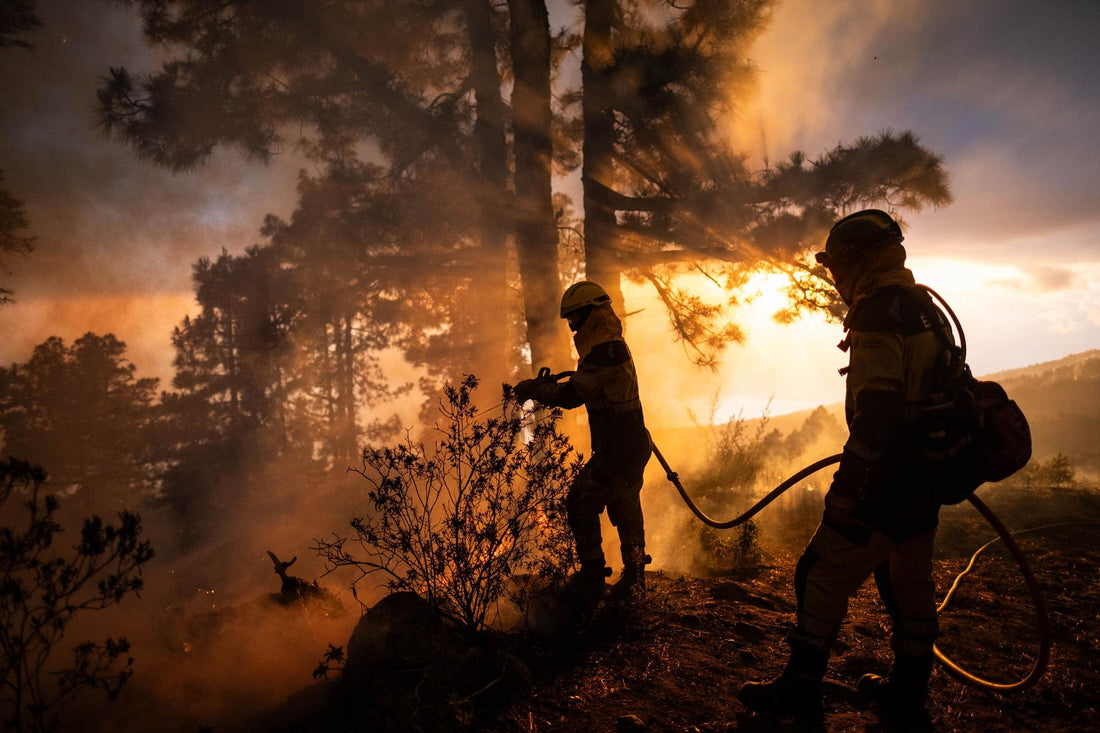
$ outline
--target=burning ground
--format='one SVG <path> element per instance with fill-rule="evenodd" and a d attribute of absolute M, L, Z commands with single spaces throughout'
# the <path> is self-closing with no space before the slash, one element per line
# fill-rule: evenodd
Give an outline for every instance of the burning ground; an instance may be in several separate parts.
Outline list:
<path fill-rule="evenodd" d="M 747 714 L 734 695 L 744 681 L 773 676 L 785 661 L 784 633 L 793 613 L 792 577 L 797 548 L 771 546 L 765 532 L 760 566 L 709 575 L 652 572 L 648 602 L 629 614 L 606 607 L 592 621 L 546 631 L 497 634 L 482 640 L 511 665 L 445 700 L 422 699 L 419 704 L 435 709 L 425 727 L 491 731 L 689 731 L 764 730 L 767 726 Z M 142 668 L 116 705 L 94 706 L 66 715 L 72 730 L 161 731 L 358 731 L 378 728 L 339 700 L 337 680 L 310 684 L 310 674 L 329 643 L 345 645 L 359 612 L 311 603 L 281 604 L 261 593 L 238 604 L 155 625 L 161 633 L 134 647 Z M 1059 524 L 1018 537 L 1046 593 L 1051 615 L 1053 644 L 1049 671 L 1031 690 L 1000 695 L 968 688 L 937 667 L 931 685 L 932 719 L 939 730 L 1079 730 L 1100 727 L 1100 589 L 1095 580 L 1100 551 L 1094 540 L 1100 518 L 1100 497 L 1095 490 L 985 488 L 982 496 L 1012 530 Z M 1001 682 L 1024 677 L 1038 649 L 1028 591 L 1008 553 L 998 543 L 985 552 L 942 617 L 941 649 L 966 668 Z M 854 598 L 826 680 L 826 706 L 830 730 L 879 730 L 876 716 L 861 705 L 853 686 L 860 674 L 889 667 L 888 623 L 870 582 Z M 935 575 L 941 596 L 975 550 L 995 535 L 974 510 L 965 504 L 943 510 Z M 353 696 L 370 700 L 371 689 L 354 691 Z M 279 578 L 271 574 L 271 592 L 279 589 Z M 394 731 L 407 729 L 394 718 Z"/>

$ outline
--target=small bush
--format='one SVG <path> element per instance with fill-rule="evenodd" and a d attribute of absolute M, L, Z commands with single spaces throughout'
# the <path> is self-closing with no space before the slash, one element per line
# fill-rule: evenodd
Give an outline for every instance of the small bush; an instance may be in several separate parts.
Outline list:
<path fill-rule="evenodd" d="M 1008 479 L 1006 483 L 1027 488 L 1069 488 L 1076 485 L 1076 468 L 1068 456 L 1060 452 L 1046 461 L 1032 460 L 1019 471 Z"/>
<path fill-rule="evenodd" d="M 704 511 L 720 520 L 730 519 L 735 513 L 749 508 L 744 499 L 751 498 L 768 464 L 769 454 L 767 444 L 768 416 L 766 410 L 755 429 L 751 431 L 743 415 L 738 414 L 722 424 L 707 428 L 701 467 L 689 473 L 683 482 Z M 697 560 L 704 571 L 723 572 L 733 570 L 750 570 L 759 566 L 763 558 L 758 525 L 754 518 L 730 530 L 720 530 L 701 523 L 693 516 L 688 519 L 688 534 L 697 540 L 698 548 Z M 713 424 L 717 402 L 715 398 L 710 417 Z"/>
<path fill-rule="evenodd" d="M 714 572 L 722 572 L 734 570 L 747 571 L 756 569 L 762 563 L 763 553 L 759 537 L 760 531 L 755 519 L 748 521 L 731 530 L 720 530 L 704 525 L 698 531 L 700 561 L 706 570 Z"/>
<path fill-rule="evenodd" d="M 131 674 L 130 646 L 126 639 L 108 639 L 103 644 L 87 641 L 74 647 L 72 665 L 58 669 L 52 653 L 73 618 L 85 611 L 107 608 L 142 590 L 141 568 L 154 554 L 149 542 L 141 540 L 142 530 L 139 516 L 125 511 L 119 514 L 120 526 L 106 525 L 97 515 L 84 521 L 79 540 L 69 557 L 59 556 L 54 543 L 63 530 L 54 518 L 60 504 L 56 496 L 39 494 L 47 475 L 42 468 L 11 459 L 0 462 L 0 511 L 15 494 L 22 495 L 27 513 L 24 528 L 0 525 L 0 717 L 6 731 L 49 731 L 58 727 L 61 710 L 85 688 L 104 690 L 113 701 Z M 57 684 L 46 684 L 51 675 Z"/>
<path fill-rule="evenodd" d="M 411 590 L 423 596 L 443 615 L 471 633 L 485 628 L 488 612 L 505 596 L 511 577 L 533 575 L 550 583 L 559 582 L 573 566 L 572 544 L 564 519 L 564 497 L 580 466 L 579 459 L 555 425 L 556 417 L 525 427 L 522 411 L 505 388 L 501 417 L 482 418 L 470 398 L 478 383 L 476 378 L 468 375 L 459 387 L 447 386 L 440 411 L 444 419 L 438 443 L 431 447 L 407 438 L 402 444 L 381 449 L 365 448 L 360 468 L 353 469 L 367 481 L 370 512 L 351 520 L 352 535 L 317 541 L 314 548 L 330 568 L 350 567 L 360 571 L 351 588 L 370 576 L 382 575 L 391 590 Z"/>
<path fill-rule="evenodd" d="M 741 413 L 718 425 L 713 424 L 717 403 L 716 398 L 710 413 L 711 425 L 706 428 L 702 465 L 688 476 L 688 481 L 696 490 L 700 499 L 712 501 L 719 505 L 732 503 L 737 497 L 750 493 L 755 487 L 766 466 L 769 457 L 766 443 L 768 416 L 766 409 L 754 430 L 750 434 L 749 425 Z"/>

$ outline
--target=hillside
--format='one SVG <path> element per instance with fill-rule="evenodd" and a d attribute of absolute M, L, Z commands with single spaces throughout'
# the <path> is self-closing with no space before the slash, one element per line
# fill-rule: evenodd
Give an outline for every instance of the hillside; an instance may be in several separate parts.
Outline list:
<path fill-rule="evenodd" d="M 1095 476 L 1100 473 L 1100 348 L 1056 360 L 979 376 L 978 379 L 998 381 L 1020 406 L 1028 418 L 1032 430 L 1035 458 L 1041 460 L 1064 452 L 1077 468 Z M 767 429 L 786 435 L 801 427 L 817 408 L 767 417 Z M 844 410 L 842 401 L 822 406 L 843 426 Z M 700 438 L 693 427 L 680 431 L 655 431 L 657 435 L 695 434 L 695 440 Z M 748 432 L 753 431 L 761 419 L 755 418 L 746 421 Z"/>
<path fill-rule="evenodd" d="M 1093 350 L 1055 361 L 994 374 L 990 378 L 1001 383 L 1027 415 L 1033 434 L 1035 457 L 1042 459 L 1060 452 L 1066 454 L 1076 466 L 1095 475 L 1100 471 L 1100 350 Z"/>
<path fill-rule="evenodd" d="M 328 642 L 346 643 L 347 636 L 333 636 L 343 624 L 319 624 L 318 616 L 301 607 L 253 604 L 227 611 L 216 637 L 206 614 L 207 637 L 187 650 L 161 651 L 150 665 L 148 644 L 135 651 L 146 664 L 114 706 L 87 698 L 67 715 L 66 731 L 127 733 L 162 732 L 347 733 L 423 730 L 505 733 L 719 732 L 776 730 L 747 713 L 735 696 L 744 681 L 774 676 L 785 660 L 783 636 L 794 611 L 792 579 L 797 550 L 767 551 L 760 565 L 702 576 L 649 573 L 649 599 L 629 614 L 606 607 L 591 621 L 535 632 L 490 637 L 488 649 L 518 662 L 489 670 L 489 684 L 467 680 L 444 699 L 433 700 L 418 684 L 410 715 L 433 714 L 415 723 L 379 715 L 379 705 L 394 704 L 372 687 L 341 691 L 338 682 L 309 683 L 309 675 Z M 1094 539 L 1100 520 L 1100 493 L 1093 491 L 1001 491 L 986 497 L 990 505 L 1011 528 L 1045 527 L 1018 539 L 1046 593 L 1054 645 L 1048 672 L 1032 689 L 1002 694 L 979 691 L 958 682 L 937 665 L 931 684 L 931 715 L 937 731 L 1067 730 L 1100 730 L 1100 587 L 1094 582 L 1100 553 Z M 1024 677 L 1037 652 L 1034 612 L 1018 571 L 999 544 L 981 556 L 950 608 L 942 614 L 940 648 L 963 667 L 1004 683 Z M 825 687 L 828 731 L 883 730 L 852 687 L 862 672 L 884 670 L 889 663 L 888 622 L 871 583 L 856 595 L 833 655 Z M 940 597 L 974 552 L 994 535 L 978 514 L 966 504 L 943 511 L 935 572 Z M 278 667 L 294 669 L 291 680 Z"/>
<path fill-rule="evenodd" d="M 1086 363 L 1100 358 L 1100 349 L 1094 349 L 1066 356 L 1059 359 L 1027 366 L 1005 370 L 981 376 L 981 378 L 1007 383 L 1019 379 L 1028 379 L 1050 373 L 1060 372 L 1077 369 Z"/>
<path fill-rule="evenodd" d="M 500 675 L 494 685 L 453 695 L 441 717 L 425 728 L 503 733 L 545 731 L 576 733 L 774 730 L 773 726 L 748 714 L 735 697 L 742 682 L 773 676 L 782 666 L 787 649 L 781 640 L 795 609 L 791 581 L 796 553 L 769 554 L 761 566 L 704 577 L 651 573 L 649 599 L 640 609 L 627 613 L 606 606 L 592 621 L 549 633 L 498 638 L 531 675 L 515 690 L 516 677 Z M 1100 662 L 1094 653 L 1100 642 L 1100 589 L 1093 580 L 1100 553 L 1092 539 L 1100 522 L 1100 497 L 1094 492 L 1018 492 L 999 492 L 989 503 L 1014 528 L 1070 522 L 1024 535 L 1019 540 L 1041 581 L 1051 613 L 1053 652 L 1048 672 L 1032 689 L 1007 693 L 980 692 L 953 679 L 938 664 L 931 685 L 931 713 L 936 730 L 1017 730 L 1074 731 L 1100 728 Z M 1034 661 L 1038 645 L 1031 602 L 1016 567 L 998 544 L 982 557 L 951 607 L 942 614 L 940 648 L 963 667 L 1000 683 L 1021 679 Z M 889 665 L 888 623 L 871 583 L 852 600 L 850 615 L 835 648 L 825 688 L 828 731 L 881 730 L 874 712 L 864 705 L 852 685 L 864 671 L 883 671 Z M 257 732 L 386 730 L 385 721 L 364 726 L 362 705 L 371 694 L 353 704 L 336 702 L 331 688 L 316 687 L 266 718 Z M 965 567 L 973 551 L 993 535 L 972 508 L 962 505 L 945 510 L 935 572 L 940 594 Z"/>

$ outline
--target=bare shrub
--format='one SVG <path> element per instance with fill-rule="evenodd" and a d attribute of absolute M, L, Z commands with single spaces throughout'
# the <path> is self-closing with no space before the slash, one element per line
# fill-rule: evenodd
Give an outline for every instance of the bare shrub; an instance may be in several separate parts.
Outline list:
<path fill-rule="evenodd" d="M 447 385 L 440 408 L 443 419 L 438 442 L 430 447 L 409 438 L 397 446 L 364 449 L 361 467 L 354 469 L 368 484 L 369 513 L 353 518 L 351 536 L 334 535 L 332 540 L 317 540 L 314 548 L 330 570 L 347 566 L 360 571 L 351 586 L 379 574 L 391 590 L 411 590 L 421 595 L 444 616 L 471 633 L 485 628 L 488 612 L 506 595 L 510 578 L 535 576 L 549 583 L 559 582 L 574 565 L 571 540 L 565 523 L 564 497 L 580 466 L 579 458 L 554 425 L 560 412 L 525 428 L 522 412 L 505 386 L 501 417 L 483 418 L 470 398 L 479 381 L 468 375 L 458 387 Z"/>
<path fill-rule="evenodd" d="M 705 428 L 705 438 L 702 465 L 688 476 L 692 486 L 697 486 L 699 498 L 720 505 L 732 504 L 737 498 L 751 493 L 765 468 L 769 457 L 767 441 L 768 413 L 766 408 L 758 424 L 752 430 L 741 412 L 724 422 L 715 426 L 714 421 L 717 404 L 717 395 L 712 402 L 709 426 Z"/>
<path fill-rule="evenodd" d="M 149 542 L 141 540 L 142 530 L 139 516 L 125 511 L 119 514 L 119 526 L 105 525 L 97 515 L 85 520 L 72 556 L 62 556 L 56 551 L 62 529 L 54 517 L 61 503 L 55 495 L 40 495 L 46 472 L 41 468 L 13 458 L 0 462 L 0 510 L 4 510 L 5 523 L 0 528 L 0 717 L 7 731 L 47 731 L 57 729 L 62 709 L 85 689 L 102 689 L 113 701 L 130 676 L 133 659 L 127 656 L 131 646 L 125 638 L 107 639 L 103 644 L 87 641 L 74 646 L 71 665 L 58 668 L 52 654 L 73 618 L 86 611 L 108 608 L 142 589 L 141 568 L 154 554 Z M 28 511 L 20 529 L 7 513 L 12 494 L 24 497 L 22 506 Z M 51 676 L 57 684 L 46 684 Z"/>
<path fill-rule="evenodd" d="M 721 424 L 713 425 L 717 404 L 716 397 L 710 412 L 711 427 L 704 428 L 703 458 L 700 467 L 686 475 L 685 483 L 703 510 L 723 521 L 748 507 L 746 500 L 752 497 L 755 489 L 767 467 L 770 456 L 768 448 L 768 415 L 766 409 L 755 429 L 751 427 L 741 413 Z M 731 530 L 718 530 L 689 517 L 687 532 L 695 539 L 698 549 L 697 561 L 702 569 L 709 571 L 751 570 L 759 566 L 763 558 L 759 526 L 754 518 Z"/>
<path fill-rule="evenodd" d="M 1030 489 L 1035 488 L 1070 488 L 1076 486 L 1076 468 L 1071 460 L 1066 454 L 1060 452 L 1045 461 L 1033 459 L 1019 471 L 1004 481 L 1006 484 Z"/>

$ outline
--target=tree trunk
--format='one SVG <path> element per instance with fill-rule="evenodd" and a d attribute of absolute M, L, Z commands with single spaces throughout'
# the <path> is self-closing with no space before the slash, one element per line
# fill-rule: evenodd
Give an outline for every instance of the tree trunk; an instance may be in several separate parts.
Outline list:
<path fill-rule="evenodd" d="M 342 461 L 351 464 L 357 452 L 358 428 L 356 405 L 357 397 L 355 386 L 356 360 L 357 351 L 353 327 L 353 316 L 346 315 L 341 319 L 342 335 L 339 341 L 343 352 L 341 356 L 340 412 L 341 426 L 339 451 Z"/>
<path fill-rule="evenodd" d="M 508 203 L 508 152 L 505 130 L 506 109 L 501 94 L 501 77 L 497 67 L 496 42 L 492 24 L 492 8 L 488 0 L 466 0 L 466 13 L 472 61 L 472 79 L 476 108 L 474 136 L 478 169 L 481 178 L 478 198 L 481 210 L 481 236 L 486 266 L 478 277 L 474 290 L 478 298 L 473 314 L 478 333 L 473 335 L 479 342 L 477 372 L 498 399 L 496 387 L 510 377 L 511 354 L 508 319 L 502 316 L 508 312 L 507 261 L 508 224 L 500 209 Z"/>
<path fill-rule="evenodd" d="M 532 369 L 546 365 L 558 372 L 569 360 L 569 349 L 565 332 L 558 317 L 558 305 L 561 289 L 558 261 L 558 239 L 552 200 L 551 71 L 551 52 L 549 18 L 544 0 L 509 0 L 511 23 L 511 49 L 514 77 L 512 101 L 515 169 L 514 175 L 516 227 L 515 235 Z"/>
<path fill-rule="evenodd" d="M 585 5 L 585 25 L 583 43 L 582 76 L 583 93 L 582 108 L 584 133 L 582 169 L 586 278 L 601 285 L 611 297 L 615 308 L 621 312 L 623 304 L 620 281 L 622 267 L 618 255 L 615 211 L 602 193 L 603 188 L 614 188 L 613 146 L 615 137 L 613 112 L 606 92 L 607 70 L 612 61 L 612 31 L 616 10 L 615 0 L 588 0 Z"/>

